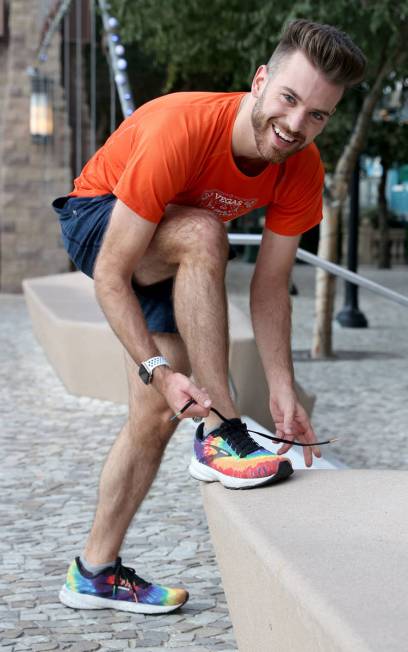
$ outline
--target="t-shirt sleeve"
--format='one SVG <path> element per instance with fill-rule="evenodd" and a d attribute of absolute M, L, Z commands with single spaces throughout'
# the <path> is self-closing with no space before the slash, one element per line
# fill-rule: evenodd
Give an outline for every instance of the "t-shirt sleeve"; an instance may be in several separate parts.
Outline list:
<path fill-rule="evenodd" d="M 298 154 L 288 159 L 285 163 L 285 169 L 276 188 L 273 202 L 269 204 L 267 209 L 265 227 L 278 234 L 292 236 L 304 233 L 320 222 L 322 218 L 322 203 L 324 176 L 324 168 L 320 158 L 319 151 L 315 145 L 311 145 Z"/>
<path fill-rule="evenodd" d="M 113 190 L 113 194 L 126 204 L 130 208 L 143 218 L 155 223 L 159 223 L 164 213 L 165 207 L 178 192 L 186 186 L 190 172 L 193 166 L 193 154 L 186 123 L 182 115 L 177 119 L 173 114 L 169 120 L 168 112 L 155 112 L 153 116 L 144 115 L 143 120 L 133 127 L 131 137 L 132 141 L 130 155 Z"/>

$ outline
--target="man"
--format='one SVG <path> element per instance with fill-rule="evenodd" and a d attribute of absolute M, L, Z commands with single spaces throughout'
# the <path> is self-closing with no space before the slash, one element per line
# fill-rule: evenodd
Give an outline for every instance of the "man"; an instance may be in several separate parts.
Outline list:
<path fill-rule="evenodd" d="M 71 195 L 53 202 L 60 217 L 65 247 L 78 268 L 94 278 L 96 295 L 110 324 L 126 349 L 129 386 L 129 417 L 112 448 L 101 475 L 98 505 L 93 525 L 82 556 L 73 561 L 59 599 L 68 606 L 79 608 L 113 608 L 144 613 L 168 612 L 180 607 L 188 598 L 187 591 L 147 583 L 122 564 L 118 553 L 128 526 L 153 481 L 164 450 L 176 426 L 170 419 L 189 401 L 193 404 L 178 417 L 205 417 L 195 435 L 195 451 L 189 470 L 196 479 L 221 481 L 228 488 L 253 487 L 287 477 L 293 470 L 285 456 L 295 438 L 304 444 L 305 464 L 312 465 L 312 455 L 321 456 L 311 424 L 295 393 L 290 344 L 290 306 L 288 284 L 300 235 L 321 221 L 323 169 L 314 139 L 322 132 L 347 87 L 362 80 L 365 58 L 348 37 L 334 28 L 299 20 L 289 25 L 271 59 L 257 70 L 249 93 L 177 93 L 149 102 L 126 119 L 84 168 Z M 228 388 L 228 327 L 224 278 L 229 250 L 224 222 L 262 206 L 267 206 L 265 229 L 251 285 L 251 309 L 255 334 L 270 391 L 270 407 L 279 436 L 288 440 L 275 455 L 255 444 L 241 421 Z M 222 423 L 212 406 L 227 419 Z"/>

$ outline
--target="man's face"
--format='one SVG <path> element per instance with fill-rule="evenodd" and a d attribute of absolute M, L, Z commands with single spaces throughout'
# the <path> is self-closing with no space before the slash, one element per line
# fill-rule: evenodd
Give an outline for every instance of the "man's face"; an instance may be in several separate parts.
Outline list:
<path fill-rule="evenodd" d="M 252 91 L 257 97 L 251 116 L 253 131 L 258 154 L 262 159 L 271 163 L 280 163 L 308 145 L 322 132 L 344 91 L 343 87 L 328 82 L 320 71 L 312 65 L 301 51 L 297 51 L 281 61 L 279 68 L 268 77 L 265 66 L 258 69 L 253 82 Z"/>

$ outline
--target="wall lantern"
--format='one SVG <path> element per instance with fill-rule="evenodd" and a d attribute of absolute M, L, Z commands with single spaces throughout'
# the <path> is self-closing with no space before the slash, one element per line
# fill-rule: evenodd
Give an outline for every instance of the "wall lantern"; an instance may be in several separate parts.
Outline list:
<path fill-rule="evenodd" d="M 53 137 L 54 127 L 53 104 L 53 81 L 46 76 L 41 74 L 36 68 L 30 68 L 28 71 L 31 81 L 30 116 L 30 131 L 32 142 L 45 144 L 51 141 Z"/>

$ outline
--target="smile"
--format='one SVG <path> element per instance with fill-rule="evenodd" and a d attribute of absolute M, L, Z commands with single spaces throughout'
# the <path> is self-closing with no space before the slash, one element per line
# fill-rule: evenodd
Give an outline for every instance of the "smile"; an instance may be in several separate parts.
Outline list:
<path fill-rule="evenodd" d="M 289 144 L 294 143 L 296 139 L 292 137 L 287 134 L 281 129 L 273 124 L 273 129 L 278 138 L 284 142 Z"/>

